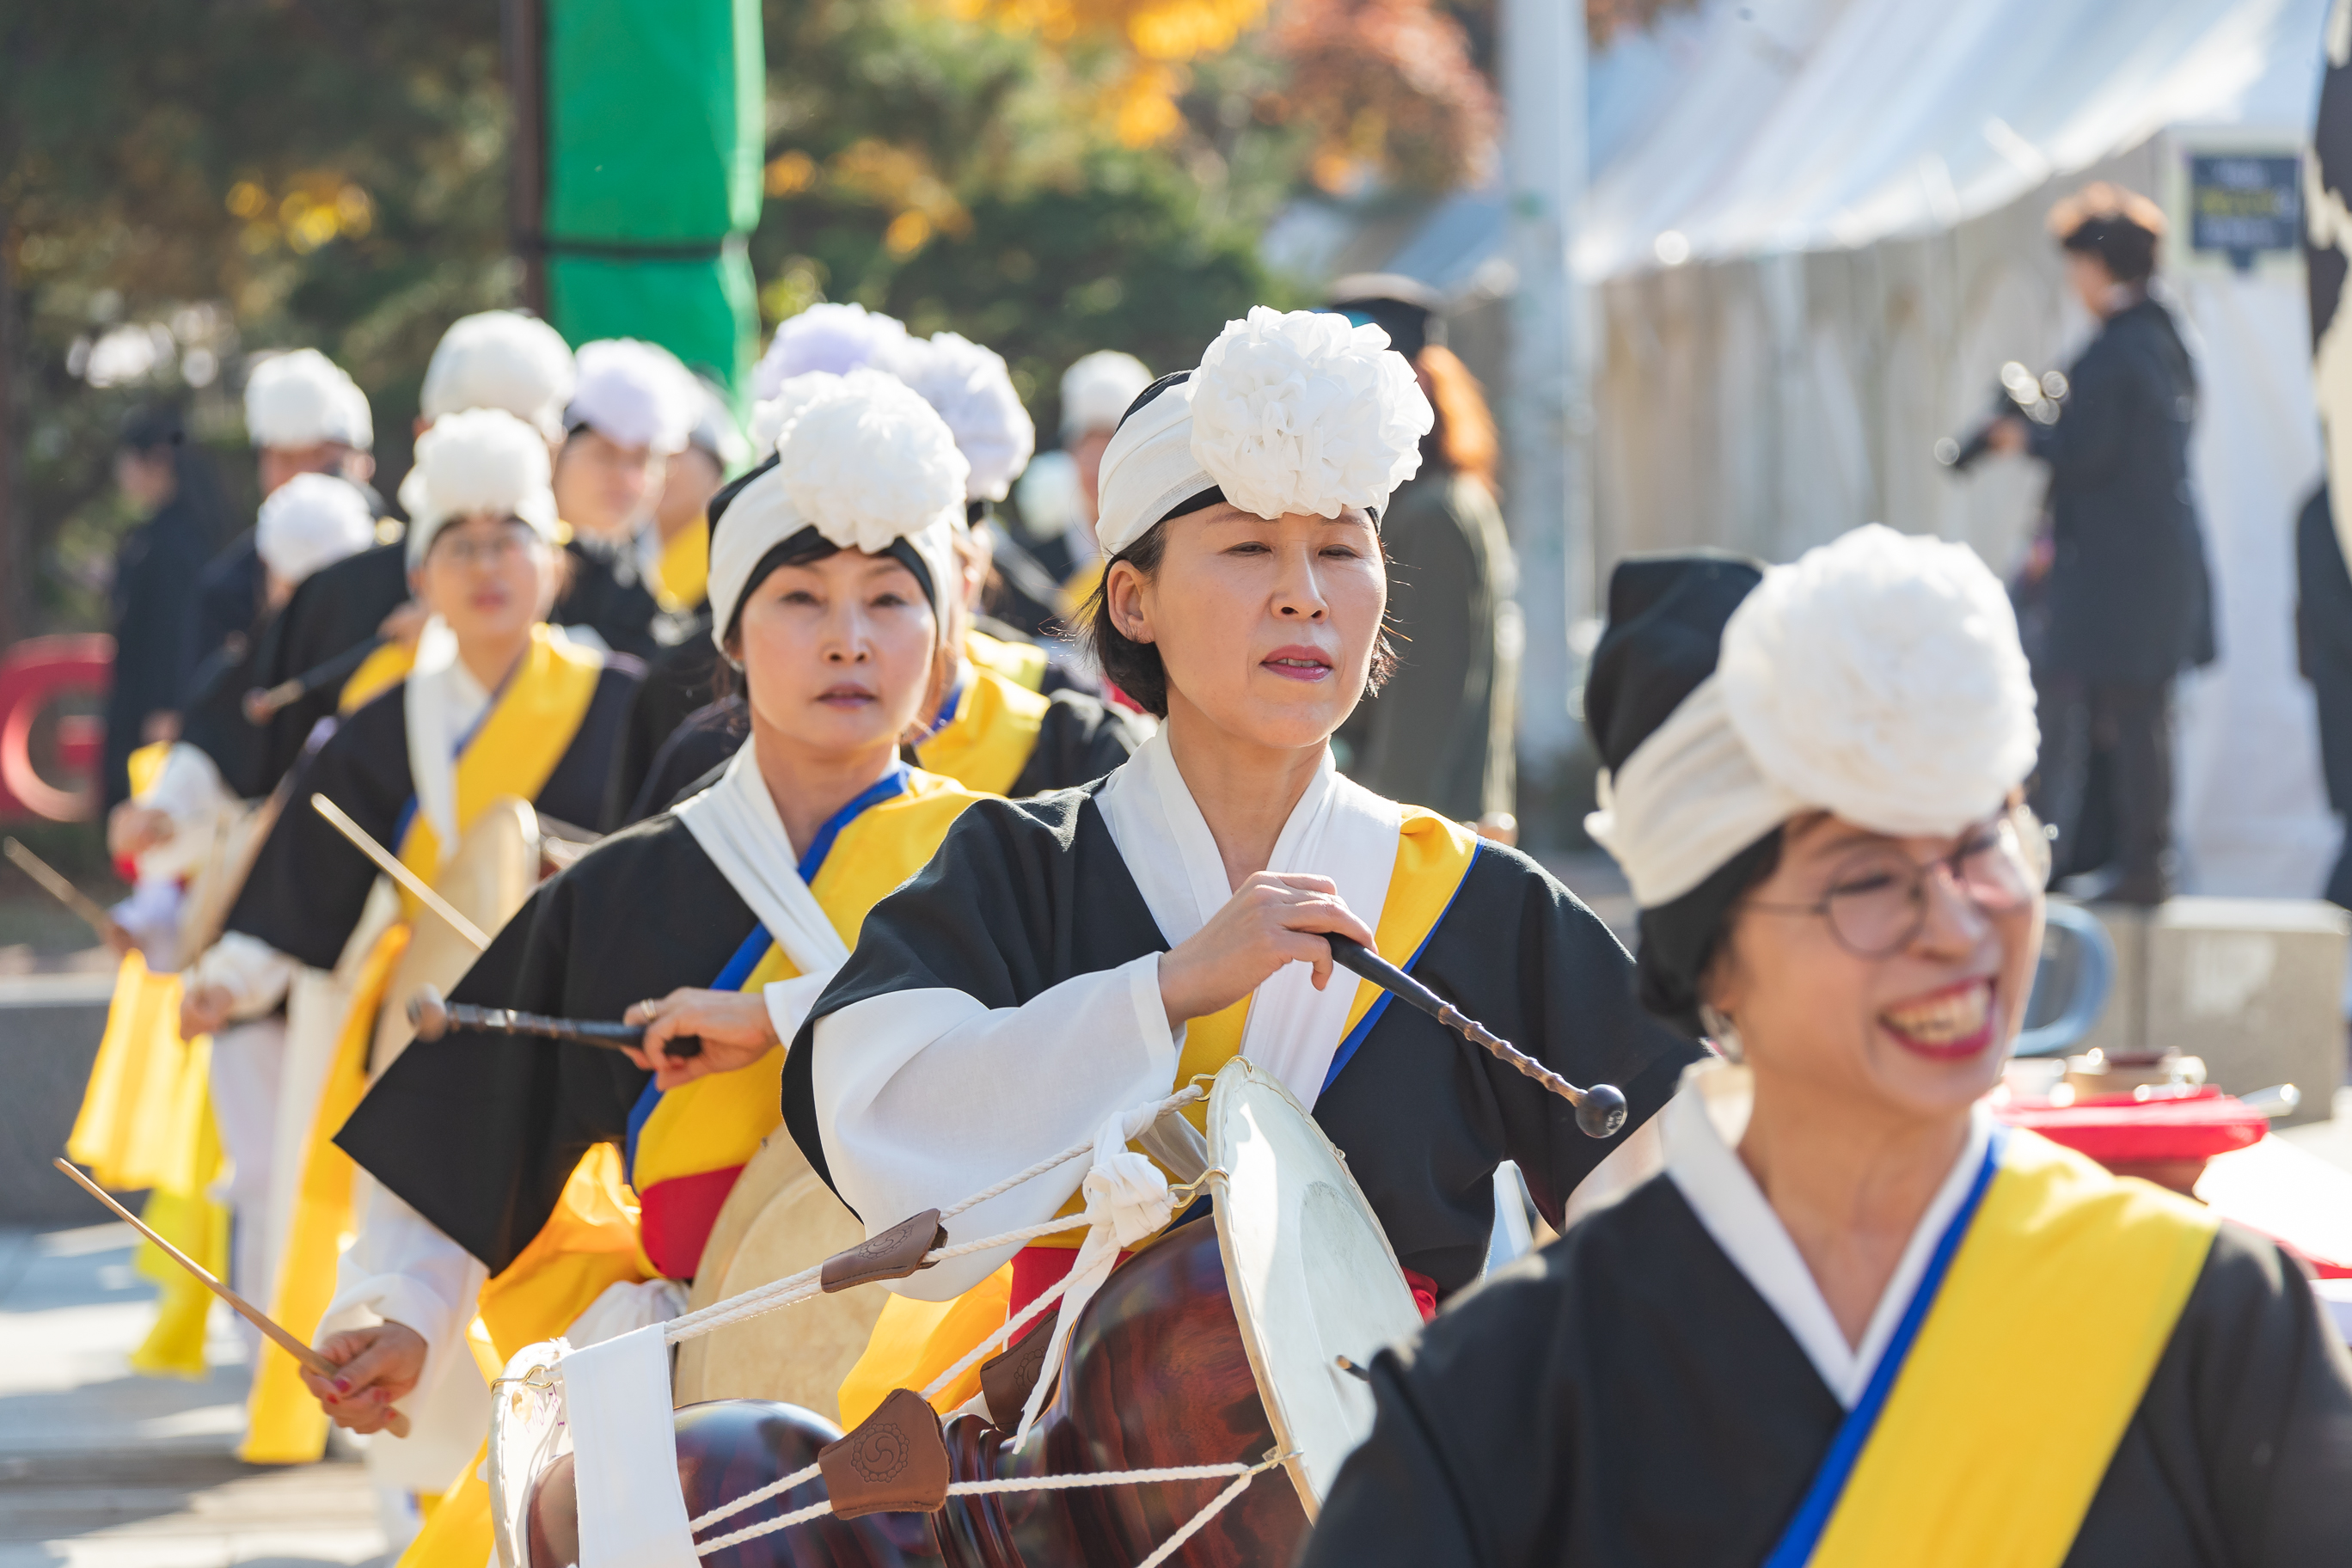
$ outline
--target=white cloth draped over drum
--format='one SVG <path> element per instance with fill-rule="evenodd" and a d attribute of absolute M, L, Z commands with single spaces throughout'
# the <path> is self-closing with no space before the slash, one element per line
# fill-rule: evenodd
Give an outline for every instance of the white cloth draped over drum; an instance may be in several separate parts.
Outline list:
<path fill-rule="evenodd" d="M 785 1061 L 785 1121 L 813 1164 L 876 1233 L 926 1207 L 947 1205 L 1093 1133 L 1108 1113 L 1171 1090 L 1182 1040 L 1168 1028 L 1157 983 L 1157 955 L 1194 931 L 1229 894 L 1213 843 L 1161 739 L 1101 784 L 1027 803 L 982 803 L 961 818 L 925 872 L 875 908 L 855 952 Z M 1319 996 L 1296 964 L 1257 993 L 1243 1052 L 1276 1073 L 1341 1150 L 1406 1267 L 1451 1292 L 1478 1274 L 1493 1219 L 1491 1173 L 1503 1159 L 1517 1160 L 1543 1212 L 1557 1221 L 1566 1194 L 1612 1147 L 1579 1132 L 1570 1106 L 1408 1007 L 1388 1007 L 1338 1057 L 1353 980 L 1343 976 Z M 1572 1080 L 1622 1085 L 1636 1127 L 1664 1102 L 1696 1047 L 1637 1012 L 1625 952 L 1575 897 L 1525 856 L 1483 845 L 1420 955 L 1396 953 L 1422 980 Z M 1399 809 L 1327 770 L 1281 834 L 1274 868 L 1330 876 L 1366 922 L 1376 925 L 1397 852 Z M 1081 1172 L 1069 1171 L 972 1210 L 963 1233 L 986 1236 L 1045 1218 L 1069 1196 Z M 985 1253 L 906 1280 L 907 1293 L 937 1299 L 967 1288 L 1003 1259 Z"/>

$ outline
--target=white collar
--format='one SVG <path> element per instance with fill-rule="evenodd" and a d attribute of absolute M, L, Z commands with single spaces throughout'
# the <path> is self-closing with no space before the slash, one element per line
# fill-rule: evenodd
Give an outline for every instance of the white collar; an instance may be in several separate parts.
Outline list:
<path fill-rule="evenodd" d="M 404 683 L 404 711 L 413 790 L 420 816 L 433 828 L 442 863 L 457 851 L 459 835 L 455 773 L 458 749 L 483 720 L 494 696 L 469 672 L 459 657 L 456 636 L 438 616 L 430 618 L 421 632 L 413 665 Z"/>
<path fill-rule="evenodd" d="M 1925 1270 L 1931 1252 L 1972 1185 L 1993 1131 L 1992 1117 L 1981 1102 L 1971 1110 L 1969 1133 L 1962 1152 L 1923 1214 L 1874 1312 L 1858 1347 L 1850 1346 L 1795 1244 L 1733 1146 L 1745 1125 L 1752 1093 L 1747 1070 L 1723 1062 L 1702 1062 L 1690 1068 L 1661 1120 L 1667 1172 L 1712 1238 L 1780 1318 L 1843 1406 L 1851 1409 L 1861 1396 Z"/>
<path fill-rule="evenodd" d="M 848 958 L 849 948 L 799 874 L 794 851 L 756 762 L 754 745 L 747 739 L 731 760 L 717 783 L 671 809 L 673 816 L 683 825 L 803 976 L 830 974 Z"/>
<path fill-rule="evenodd" d="M 1164 726 L 1113 773 L 1095 797 L 1113 839 L 1164 939 L 1173 947 L 1193 935 L 1233 897 L 1221 854 L 1170 748 Z M 1273 871 L 1325 875 L 1334 881 L 1343 900 L 1369 925 L 1377 925 L 1393 872 L 1402 809 L 1339 774 L 1327 746 L 1314 777 L 1284 825 L 1268 866 Z M 1356 987 L 1338 977 L 1318 993 L 1309 965 L 1296 962 L 1276 972 L 1255 991 L 1243 1034 L 1242 1053 L 1274 1074 L 1302 1105 L 1311 1110 L 1343 1037 Z"/>

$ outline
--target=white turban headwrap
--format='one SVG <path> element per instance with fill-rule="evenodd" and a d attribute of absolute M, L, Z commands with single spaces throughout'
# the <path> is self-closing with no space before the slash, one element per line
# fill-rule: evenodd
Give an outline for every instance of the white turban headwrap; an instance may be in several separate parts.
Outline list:
<path fill-rule="evenodd" d="M 421 564 L 436 533 L 452 520 L 480 513 L 518 518 L 551 543 L 558 534 L 547 442 L 535 426 L 501 409 L 478 407 L 438 418 L 415 442 L 415 464 L 400 488 L 399 499 L 410 516 L 405 554 L 411 570 Z"/>
<path fill-rule="evenodd" d="M 784 381 L 814 371 L 840 376 L 874 363 L 907 342 L 908 333 L 897 319 L 854 303 L 818 302 L 781 321 L 753 374 L 753 395 L 760 402 L 772 397 Z"/>
<path fill-rule="evenodd" d="M 250 443 L 260 447 L 298 448 L 332 441 L 363 451 L 373 446 L 372 416 L 367 399 L 349 375 L 315 348 L 270 355 L 254 367 L 245 391 L 246 421 Z"/>
<path fill-rule="evenodd" d="M 510 310 L 490 310 L 461 318 L 447 329 L 430 359 L 420 393 L 420 412 L 428 422 L 470 408 L 499 408 L 531 423 L 550 440 L 563 435 L 562 415 L 575 384 L 574 355 L 562 335 L 545 321 Z"/>
<path fill-rule="evenodd" d="M 1389 350 L 1385 331 L 1331 314 L 1255 307 L 1244 320 L 1228 322 L 1190 379 L 1169 388 L 1124 420 L 1103 453 L 1097 532 L 1105 555 L 1117 556 L 1189 497 L 1214 488 L 1234 507 L 1269 520 L 1295 512 L 1333 518 L 1350 506 L 1377 510 L 1421 466 L 1420 442 L 1433 429 L 1434 415 L 1405 359 Z"/>
<path fill-rule="evenodd" d="M 256 548 L 268 572 L 289 584 L 299 584 L 318 570 L 368 548 L 374 542 L 374 521 L 365 494 L 340 476 L 306 472 L 293 477 L 261 501 L 256 530 Z"/>
<path fill-rule="evenodd" d="M 754 568 L 770 551 L 810 527 L 838 548 L 882 555 L 902 538 L 915 550 L 930 574 L 935 608 L 954 592 L 954 528 L 961 523 L 969 466 L 941 418 L 921 397 L 891 377 L 869 372 L 829 378 L 834 383 L 801 407 L 778 438 L 778 465 L 751 479 L 732 500 L 713 529 L 709 591 L 713 618 L 712 639 L 722 647 Z"/>
<path fill-rule="evenodd" d="M 1874 522 L 1768 572 L 1725 624 L 1717 666 L 1600 786 L 1600 807 L 1586 827 L 1626 871 L 1638 906 L 1654 909 L 1689 893 L 1743 849 L 1801 812 L 1822 809 L 1864 828 L 1895 836 L 1949 836 L 1992 813 L 2033 768 L 2038 748 L 2034 689 L 2004 587 L 1968 545 L 1904 535 Z"/>
<path fill-rule="evenodd" d="M 1084 355 L 1066 369 L 1060 383 L 1061 426 L 1065 439 L 1091 431 L 1115 429 L 1129 406 L 1155 379 L 1146 365 L 1130 354 L 1107 350 Z"/>
<path fill-rule="evenodd" d="M 644 448 L 667 457 L 687 446 L 704 395 L 701 387 L 673 353 L 660 346 L 633 339 L 611 339 L 583 343 L 576 356 L 577 380 L 564 417 L 568 426 L 586 426 L 624 448 Z"/>

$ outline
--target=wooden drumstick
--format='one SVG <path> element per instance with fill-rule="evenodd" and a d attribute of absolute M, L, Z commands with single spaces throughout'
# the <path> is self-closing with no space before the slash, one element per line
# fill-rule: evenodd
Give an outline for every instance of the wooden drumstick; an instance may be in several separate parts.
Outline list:
<path fill-rule="evenodd" d="M 478 952 L 488 947 L 490 939 L 389 851 L 385 849 L 323 793 L 313 793 L 310 799 L 313 808 L 383 870 L 435 913 Z"/>
<path fill-rule="evenodd" d="M 646 1026 L 620 1023 L 562 1018 L 512 1010 L 448 1003 L 435 987 L 421 986 L 407 1004 L 407 1016 L 420 1040 L 437 1041 L 453 1026 L 496 1034 L 539 1037 L 615 1050 L 641 1047 Z M 700 1056 L 703 1047 L 698 1037 L 681 1036 L 666 1042 L 663 1054 L 677 1059 Z"/>
<path fill-rule="evenodd" d="M 341 1370 L 274 1321 L 126 1209 L 75 1165 L 60 1157 L 52 1163 L 143 1236 L 170 1258 L 190 1273 L 304 1367 L 332 1382 Z M 410 1430 L 406 1415 L 396 1409 L 387 1408 L 386 1428 L 396 1437 L 405 1437 Z"/>
<path fill-rule="evenodd" d="M 1612 1136 L 1623 1126 L 1627 1114 L 1626 1100 L 1618 1089 L 1604 1083 L 1579 1089 L 1537 1059 L 1498 1037 L 1401 969 L 1349 937 L 1336 933 L 1324 932 L 1335 961 L 1455 1031 L 1575 1106 L 1577 1125 L 1586 1135 L 1601 1140 Z"/>
<path fill-rule="evenodd" d="M 250 689 L 239 705 L 249 725 L 264 725 L 278 712 L 331 683 L 339 684 L 354 673 L 387 640 L 380 634 L 368 638 L 343 653 L 272 687 Z"/>
<path fill-rule="evenodd" d="M 121 928 L 106 910 L 13 837 L 0 842 L 0 851 L 47 892 L 90 927 L 102 940 L 112 942 L 124 938 Z"/>

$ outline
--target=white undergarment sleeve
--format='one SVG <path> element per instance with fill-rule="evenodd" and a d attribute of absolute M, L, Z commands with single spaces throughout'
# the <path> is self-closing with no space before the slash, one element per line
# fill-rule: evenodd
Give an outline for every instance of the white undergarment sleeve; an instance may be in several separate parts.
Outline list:
<path fill-rule="evenodd" d="M 987 1009 L 967 993 L 947 988 L 909 990 L 858 1002 L 819 1019 L 813 1035 L 814 1101 L 823 1145 L 836 1188 L 873 1236 L 929 1207 L 945 1208 L 1045 1158 L 1093 1138 L 1107 1116 L 1171 1092 L 1181 1037 L 1166 1023 L 1156 952 L 1050 987 L 1019 1008 Z M 1076 1191 L 1089 1167 L 1082 1158 L 965 1212 L 949 1224 L 950 1240 L 970 1240 L 1043 1222 Z M 967 1290 L 1007 1260 L 1015 1246 L 952 1259 L 891 1285 L 899 1294 L 941 1301 Z"/>
<path fill-rule="evenodd" d="M 390 1190 L 372 1183 L 365 1213 L 356 1237 L 338 1265 L 337 1293 L 321 1320 L 319 1337 L 382 1321 L 398 1322 L 416 1331 L 425 1342 L 429 1352 L 419 1388 L 429 1387 L 447 1356 L 470 1354 L 463 1340 L 487 1273 L 483 1265 Z"/>
<path fill-rule="evenodd" d="M 141 878 L 169 879 L 194 875 L 215 847 L 215 837 L 242 807 L 242 803 L 228 790 L 209 755 L 187 742 L 175 742 L 166 752 L 164 764 L 150 790 L 136 797 L 137 804 L 163 813 L 172 821 L 172 837 L 137 858 Z"/>
<path fill-rule="evenodd" d="M 297 961 L 245 932 L 226 931 L 190 966 L 183 978 L 189 991 L 209 984 L 223 986 L 231 995 L 230 1016 L 239 1019 L 257 1017 L 273 1010 L 283 1000 L 299 965 Z"/>

